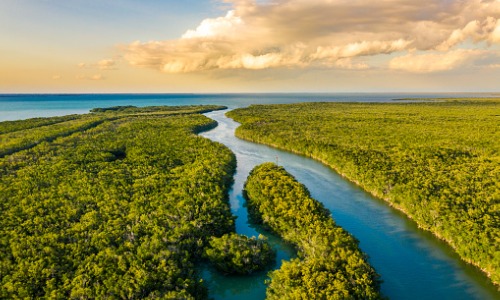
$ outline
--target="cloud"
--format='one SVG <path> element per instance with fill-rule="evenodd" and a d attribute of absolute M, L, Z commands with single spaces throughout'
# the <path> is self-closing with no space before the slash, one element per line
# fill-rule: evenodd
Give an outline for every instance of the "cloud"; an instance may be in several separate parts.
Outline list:
<path fill-rule="evenodd" d="M 103 59 L 98 62 L 97 65 L 100 70 L 112 70 L 116 69 L 116 63 L 114 60 L 110 59 Z"/>
<path fill-rule="evenodd" d="M 417 54 L 411 53 L 404 56 L 396 57 L 390 61 L 389 66 L 391 69 L 416 73 L 425 73 L 446 71 L 458 68 L 471 63 L 479 59 L 486 59 L 487 57 L 492 55 L 492 53 L 487 51 L 481 50 L 459 49 L 443 53 L 435 53 Z"/>
<path fill-rule="evenodd" d="M 500 43 L 500 19 L 497 19 L 497 21 L 495 27 L 495 28 L 491 34 L 489 38 L 489 41 L 492 43 Z"/>
<path fill-rule="evenodd" d="M 469 42 L 484 48 L 500 42 L 500 0 L 494 0 L 425 0 L 417 1 L 403 0 L 365 1 L 339 0 L 278 0 L 270 1 L 240 0 L 225 0 L 232 7 L 224 16 L 202 20 L 198 27 L 186 31 L 179 39 L 171 40 L 142 42 L 138 41 L 122 47 L 124 57 L 131 65 L 155 69 L 169 73 L 199 72 L 217 69 L 228 70 L 248 69 L 253 70 L 272 68 L 329 68 L 362 69 L 369 68 L 372 57 L 396 53 L 406 54 L 392 61 L 390 67 L 401 70 L 442 70 L 464 65 L 462 57 L 468 56 L 467 62 L 477 56 L 457 49 Z M 451 62 L 440 62 L 438 66 L 425 68 L 416 60 L 410 68 L 410 59 L 420 60 L 421 56 L 414 55 L 415 51 L 427 52 L 428 58 L 443 57 Z M 352 63 L 357 59 L 362 59 L 362 63 Z"/>
<path fill-rule="evenodd" d="M 488 17 L 482 21 L 477 20 L 471 21 L 462 28 L 453 30 L 448 39 L 444 41 L 435 48 L 438 50 L 442 50 L 444 51 L 448 50 L 454 46 L 463 42 L 469 38 L 474 42 L 485 41 L 490 43 L 494 43 L 499 42 L 500 25 L 499 20 L 492 17 Z"/>
<path fill-rule="evenodd" d="M 52 80 L 59 80 L 63 77 L 60 75 L 53 75 L 52 78 Z"/>
<path fill-rule="evenodd" d="M 214 19 L 207 19 L 201 22 L 201 24 L 194 30 L 189 30 L 184 34 L 182 36 L 183 39 L 199 38 L 203 38 L 220 37 L 225 35 L 227 36 L 231 35 L 236 27 L 243 27 L 244 23 L 240 17 L 235 16 L 235 11 L 229 11 L 225 17 L 221 17 Z"/>

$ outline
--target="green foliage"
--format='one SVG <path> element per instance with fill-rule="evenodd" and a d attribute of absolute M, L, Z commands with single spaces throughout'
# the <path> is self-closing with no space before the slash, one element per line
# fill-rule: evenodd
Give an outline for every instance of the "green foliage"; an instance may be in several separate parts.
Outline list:
<path fill-rule="evenodd" d="M 272 272 L 267 292 L 267 299 L 380 299 L 378 275 L 368 263 L 365 256 L 359 249 L 357 240 L 335 224 L 328 211 L 321 203 L 311 198 L 307 189 L 301 184 L 283 168 L 271 163 L 265 163 L 254 168 L 250 174 L 245 185 L 245 193 L 250 214 L 284 239 L 297 246 L 301 259 L 295 259 L 289 262 L 284 262 L 280 269 Z"/>
<path fill-rule="evenodd" d="M 261 105 L 233 111 L 227 114 L 242 124 L 236 132 L 238 137 L 291 151 L 311 157 L 323 162 L 373 194 L 388 201 L 413 219 L 423 228 L 432 232 L 448 242 L 463 259 L 480 267 L 496 282 L 500 283 L 500 179 L 500 132 L 499 127 L 500 99 L 475 99 L 474 101 L 451 99 L 447 101 L 427 103 L 311 103 L 284 105 Z"/>
<path fill-rule="evenodd" d="M 224 235 L 220 238 L 214 237 L 210 240 L 209 245 L 205 250 L 205 255 L 214 266 L 220 271 L 226 274 L 249 274 L 266 269 L 275 261 L 276 254 L 267 241 L 263 236 L 249 238 L 243 235 L 233 233 Z"/>
<path fill-rule="evenodd" d="M 117 106 L 105 108 L 95 108 L 90 111 L 92 113 L 112 113 L 116 112 L 120 114 L 169 114 L 167 115 L 180 114 L 205 113 L 210 111 L 226 109 L 227 107 L 223 106 L 211 105 L 201 105 L 179 106 L 159 106 L 139 107 L 128 105 L 130 106 Z"/>
<path fill-rule="evenodd" d="M 51 141 L 59 137 L 68 136 L 76 132 L 79 132 L 96 126 L 102 123 L 103 119 L 92 117 L 93 118 L 83 117 L 76 119 L 63 122 L 58 122 L 54 121 L 53 124 L 37 127 L 30 128 L 22 130 L 18 130 L 3 134 L 0 134 L 0 157 L 33 147 L 44 141 Z M 29 127 L 28 125 L 24 126 L 17 126 L 18 128 Z M 8 125 L 6 129 L 0 131 L 5 131 L 10 129 Z M 32 123 L 32 120 L 27 120 L 27 123 Z M 0 128 L 3 128 L 3 123 L 0 123 Z"/>
<path fill-rule="evenodd" d="M 131 111 L 137 109 L 137 107 L 136 106 L 128 105 L 126 106 L 117 106 L 102 108 L 94 108 L 90 110 L 91 113 L 95 113 L 111 111 L 121 111 L 119 112 L 127 111 Z"/>
<path fill-rule="evenodd" d="M 227 193 L 235 167 L 235 157 L 225 146 L 192 134 L 201 128 L 214 126 L 216 122 L 194 112 L 208 107 L 184 108 L 184 114 L 168 113 L 168 106 L 160 114 L 140 112 L 92 116 L 84 115 L 72 121 L 56 124 L 61 131 L 71 128 L 72 134 L 48 139 L 31 147 L 0 158 L 0 298 L 84 298 L 88 299 L 119 298 L 136 299 L 145 298 L 183 299 L 206 298 L 206 291 L 194 268 L 194 262 L 200 258 L 209 238 L 234 231 L 234 220 L 227 202 Z M 25 132 L 30 136 L 47 134 L 41 126 Z M 79 126 L 95 118 L 101 121 L 90 128 Z"/>
<path fill-rule="evenodd" d="M 0 134 L 2 134 L 21 130 L 39 127 L 68 121 L 81 117 L 78 115 L 69 115 L 65 116 L 48 118 L 34 118 L 26 120 L 6 121 L 0 122 Z"/>

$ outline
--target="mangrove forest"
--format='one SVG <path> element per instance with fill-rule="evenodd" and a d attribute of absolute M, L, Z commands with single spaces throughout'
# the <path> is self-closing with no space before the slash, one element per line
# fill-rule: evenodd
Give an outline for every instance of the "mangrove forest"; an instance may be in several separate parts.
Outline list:
<path fill-rule="evenodd" d="M 496 283 L 500 283 L 500 121 L 500 99 L 441 99 L 434 101 L 415 99 L 411 101 L 388 103 L 312 103 L 273 105 L 256 105 L 231 111 L 226 115 L 241 123 L 235 134 L 241 138 L 301 154 L 321 161 L 364 189 L 405 213 L 422 228 L 431 232 L 448 243 L 464 260 L 478 266 Z"/>

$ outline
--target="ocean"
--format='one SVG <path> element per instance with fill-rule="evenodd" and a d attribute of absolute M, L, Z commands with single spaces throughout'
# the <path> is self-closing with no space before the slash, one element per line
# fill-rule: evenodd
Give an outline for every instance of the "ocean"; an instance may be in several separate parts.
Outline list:
<path fill-rule="evenodd" d="M 86 113 L 93 108 L 127 105 L 142 106 L 210 104 L 222 105 L 232 108 L 244 107 L 254 104 L 268 104 L 310 102 L 387 102 L 402 98 L 432 98 L 455 97 L 499 97 L 500 93 L 292 93 L 252 94 L 247 94 L 0 94 L 0 121 L 64 115 Z"/>

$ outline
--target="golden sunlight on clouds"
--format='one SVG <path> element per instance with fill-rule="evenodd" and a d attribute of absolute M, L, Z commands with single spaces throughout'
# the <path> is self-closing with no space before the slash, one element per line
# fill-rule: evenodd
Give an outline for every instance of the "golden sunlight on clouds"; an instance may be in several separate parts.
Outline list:
<path fill-rule="evenodd" d="M 212 70 L 290 68 L 304 69 L 309 68 L 370 69 L 377 57 L 386 54 L 394 54 L 383 68 L 419 73 L 444 71 L 482 64 L 486 67 L 490 64 L 498 63 L 499 55 L 497 50 L 486 50 L 500 43 L 500 0 L 482 0 L 445 1 L 427 0 L 416 1 L 402 0 L 368 1 L 340 0 L 278 0 L 263 4 L 252 0 L 229 0 L 233 8 L 222 17 L 203 20 L 197 28 L 188 30 L 178 40 L 135 42 L 123 47 L 124 57 L 131 65 L 155 69 L 168 73 L 186 73 Z M 102 61 L 97 64 L 104 67 L 115 67 L 112 61 Z"/>
<path fill-rule="evenodd" d="M 418 73 L 424 73 L 442 71 L 451 70 L 464 65 L 469 64 L 481 58 L 485 58 L 494 54 L 483 50 L 472 50 L 459 49 L 441 53 L 428 53 L 417 55 L 412 53 L 394 58 L 390 61 L 389 66 L 392 69 Z"/>
<path fill-rule="evenodd" d="M 114 60 L 110 59 L 103 59 L 98 62 L 97 65 L 100 70 L 111 70 L 116 69 L 116 63 Z"/>

